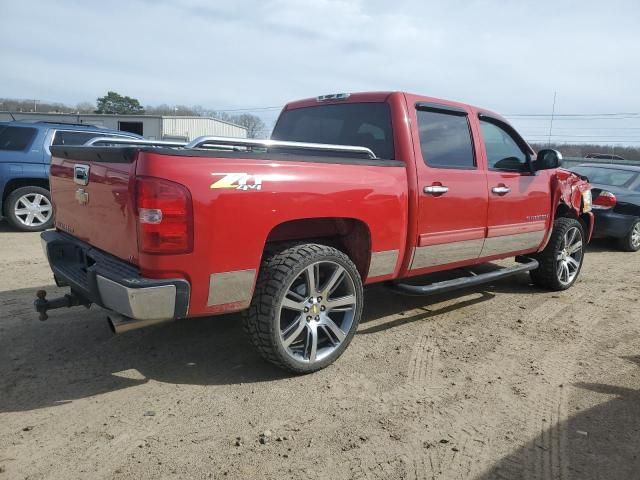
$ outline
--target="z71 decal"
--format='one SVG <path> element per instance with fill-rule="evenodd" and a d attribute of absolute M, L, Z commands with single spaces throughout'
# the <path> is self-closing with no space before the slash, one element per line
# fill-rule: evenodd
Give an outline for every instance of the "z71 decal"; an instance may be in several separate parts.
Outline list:
<path fill-rule="evenodd" d="M 251 190 L 261 190 L 262 184 L 262 177 L 255 175 L 251 175 L 247 173 L 212 173 L 213 176 L 222 176 L 224 177 L 211 184 L 210 188 L 215 189 L 233 189 L 246 191 Z"/>

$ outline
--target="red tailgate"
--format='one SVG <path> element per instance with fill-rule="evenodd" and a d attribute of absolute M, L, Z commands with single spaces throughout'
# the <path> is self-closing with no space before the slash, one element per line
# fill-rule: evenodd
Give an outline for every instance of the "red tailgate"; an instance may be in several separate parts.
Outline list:
<path fill-rule="evenodd" d="M 55 227 L 99 248 L 129 262 L 137 263 L 137 238 L 135 204 L 133 197 L 133 185 L 136 160 L 132 157 L 128 159 L 123 155 L 102 161 L 67 159 L 64 152 L 54 152 L 50 172 L 50 183 L 55 212 Z M 88 169 L 88 178 L 82 176 Z M 118 149 L 111 148 L 111 153 Z"/>

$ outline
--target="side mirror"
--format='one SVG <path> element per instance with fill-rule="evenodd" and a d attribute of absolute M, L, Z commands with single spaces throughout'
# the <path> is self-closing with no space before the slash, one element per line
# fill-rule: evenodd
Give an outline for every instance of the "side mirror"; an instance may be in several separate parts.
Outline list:
<path fill-rule="evenodd" d="M 561 167 L 563 159 L 562 155 L 559 151 L 552 149 L 543 149 L 538 152 L 534 165 L 535 170 L 540 170 L 553 169 Z"/>

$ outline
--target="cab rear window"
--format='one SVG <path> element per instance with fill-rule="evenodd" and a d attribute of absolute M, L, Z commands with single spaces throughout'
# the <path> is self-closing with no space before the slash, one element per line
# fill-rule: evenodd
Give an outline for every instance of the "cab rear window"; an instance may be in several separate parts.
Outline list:
<path fill-rule="evenodd" d="M 392 132 L 391 115 L 389 105 L 385 103 L 346 103 L 313 106 L 284 111 L 281 115 L 273 131 L 271 138 L 276 140 L 343 145 L 362 146 L 371 149 L 379 159 L 394 159 L 394 146 Z"/>
<path fill-rule="evenodd" d="M 7 126 L 3 128 L 0 126 L 0 150 L 11 151 L 24 151 L 30 146 L 37 132 L 36 128 L 22 127 Z"/>

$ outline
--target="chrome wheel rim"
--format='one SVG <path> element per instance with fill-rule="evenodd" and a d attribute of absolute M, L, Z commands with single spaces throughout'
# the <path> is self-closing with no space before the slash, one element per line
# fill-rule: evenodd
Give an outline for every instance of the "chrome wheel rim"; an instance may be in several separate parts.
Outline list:
<path fill-rule="evenodd" d="M 36 193 L 31 193 L 19 197 L 14 207 L 14 216 L 24 225 L 30 227 L 40 226 L 48 222 L 52 215 L 53 209 L 51 203 L 48 198 L 44 195 Z"/>
<path fill-rule="evenodd" d="M 311 364 L 321 361 L 338 349 L 350 332 L 355 317 L 358 299 L 354 282 L 344 267 L 333 261 L 319 261 L 308 266 L 289 284 L 277 314 L 280 341 L 289 356 L 297 361 Z"/>
<path fill-rule="evenodd" d="M 557 256 L 557 277 L 561 284 L 566 285 L 574 281 L 579 271 L 583 257 L 583 246 L 582 235 L 580 231 L 577 227 L 571 227 L 565 234 L 563 238 L 563 242 L 560 250 Z"/>
<path fill-rule="evenodd" d="M 640 247 L 640 222 L 639 222 L 637 223 L 636 223 L 632 231 L 631 236 L 631 243 L 633 248 L 635 249 Z"/>

